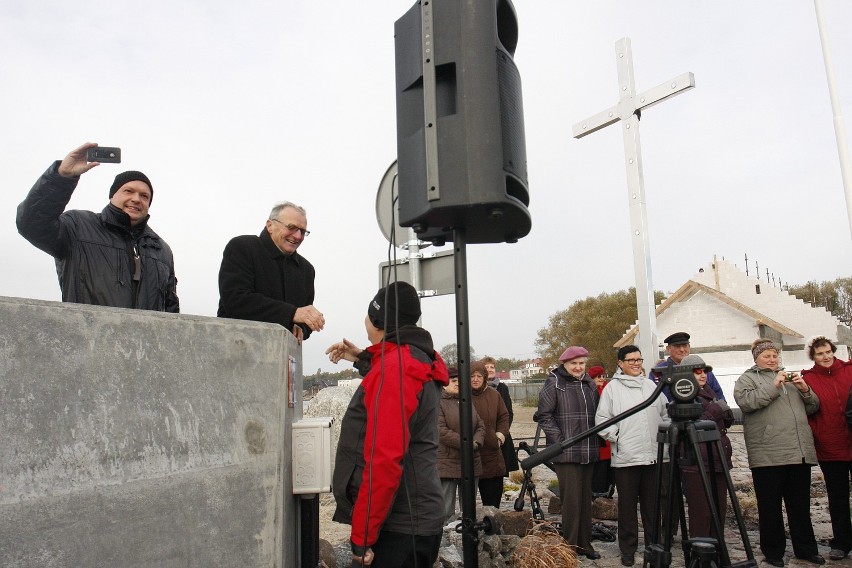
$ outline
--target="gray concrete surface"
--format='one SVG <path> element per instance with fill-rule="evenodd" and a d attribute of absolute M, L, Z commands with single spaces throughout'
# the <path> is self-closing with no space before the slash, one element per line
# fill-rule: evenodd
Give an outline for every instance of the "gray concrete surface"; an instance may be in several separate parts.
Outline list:
<path fill-rule="evenodd" d="M 301 407 L 301 390 L 295 387 L 292 408 L 288 399 L 288 356 L 300 357 L 294 338 L 281 327 L 267 324 L 0 297 L 0 566 L 79 567 L 296 566 L 296 500 L 292 495 L 289 443 L 292 422 Z"/>

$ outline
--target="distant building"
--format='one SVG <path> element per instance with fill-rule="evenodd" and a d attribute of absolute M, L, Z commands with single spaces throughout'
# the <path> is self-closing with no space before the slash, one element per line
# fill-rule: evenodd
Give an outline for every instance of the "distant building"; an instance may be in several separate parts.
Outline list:
<path fill-rule="evenodd" d="M 838 345 L 837 356 L 842 359 L 849 359 L 849 345 L 852 341 L 852 331 L 823 307 L 814 307 L 783 290 L 744 272 L 730 262 L 715 260 L 712 264 L 702 269 L 656 307 L 658 336 L 660 340 L 677 331 L 684 331 L 690 334 L 691 353 L 700 355 L 706 362 L 714 367 L 714 374 L 719 379 L 729 403 L 733 405 L 733 386 L 737 378 L 754 363 L 750 350 L 752 340 L 759 338 L 769 338 L 781 347 L 781 361 L 785 368 L 798 371 L 812 366 L 805 349 L 806 342 L 811 336 L 824 335 Z M 639 330 L 635 323 L 613 347 L 617 348 L 634 342 Z M 659 358 L 646 355 L 646 371 L 664 356 L 664 345 L 660 344 Z"/>
<path fill-rule="evenodd" d="M 354 379 L 341 379 L 337 381 L 337 387 L 346 387 L 351 386 L 355 388 L 361 384 L 362 378 L 356 378 Z"/>
<path fill-rule="evenodd" d="M 496 370 L 495 375 L 496 378 L 501 380 L 502 381 L 509 380 L 510 378 L 510 372 L 508 371 L 497 371 Z"/>
<path fill-rule="evenodd" d="M 514 369 L 510 371 L 510 380 L 525 380 L 532 376 L 544 374 L 545 370 L 543 366 L 543 359 L 538 358 L 527 361 L 521 369 Z"/>

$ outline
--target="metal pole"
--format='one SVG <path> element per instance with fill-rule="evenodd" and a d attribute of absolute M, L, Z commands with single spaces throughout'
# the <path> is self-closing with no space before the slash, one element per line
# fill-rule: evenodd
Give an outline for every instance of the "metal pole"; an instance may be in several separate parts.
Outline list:
<path fill-rule="evenodd" d="M 833 120 L 840 162 L 842 180 L 844 189 L 850 233 L 852 238 L 852 166 L 843 117 L 837 90 L 832 57 L 825 27 L 822 0 L 815 0 L 815 7 L 820 38 L 826 71 L 833 116 Z"/>
<path fill-rule="evenodd" d="M 462 473 L 461 493 L 463 558 L 465 568 L 478 568 L 478 533 L 475 526 L 476 518 L 476 487 L 474 482 L 472 406 L 472 389 L 470 379 L 470 355 L 467 270 L 466 257 L 466 235 L 463 229 L 455 229 L 454 234 L 454 251 L 457 346 L 459 373 Z"/>
<path fill-rule="evenodd" d="M 409 271 L 412 285 L 418 292 L 422 290 L 421 281 L 421 263 L 420 242 L 416 234 L 412 228 L 408 228 L 409 236 L 407 245 L 409 264 Z"/>
<path fill-rule="evenodd" d="M 300 564 L 301 568 L 314 568 L 318 566 L 320 561 L 319 554 L 319 532 L 320 527 L 319 504 L 319 495 L 315 494 L 302 496 L 298 501 L 301 527 L 301 562 Z"/>

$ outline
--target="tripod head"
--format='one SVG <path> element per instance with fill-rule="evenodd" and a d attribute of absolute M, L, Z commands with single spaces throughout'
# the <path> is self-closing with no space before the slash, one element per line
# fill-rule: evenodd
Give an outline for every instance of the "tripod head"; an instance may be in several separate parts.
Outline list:
<path fill-rule="evenodd" d="M 673 361 L 669 360 L 667 365 L 654 368 L 654 372 L 659 379 L 659 383 L 667 385 L 671 394 L 672 400 L 667 406 L 668 413 L 672 421 L 696 420 L 701 416 L 702 410 L 701 404 L 696 402 L 700 387 L 694 375 L 695 369 L 704 368 L 703 364 L 683 365 L 674 365 Z"/>

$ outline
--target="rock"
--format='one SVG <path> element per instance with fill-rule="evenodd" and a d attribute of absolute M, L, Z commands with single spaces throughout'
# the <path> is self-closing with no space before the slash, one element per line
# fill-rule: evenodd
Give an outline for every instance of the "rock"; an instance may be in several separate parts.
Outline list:
<path fill-rule="evenodd" d="M 554 496 L 549 499 L 547 512 L 551 514 L 557 514 L 561 513 L 561 502 L 560 497 Z"/>
<path fill-rule="evenodd" d="M 450 546 L 444 547 L 439 551 L 438 562 L 442 568 L 463 568 L 463 558 L 460 551 L 456 546 L 451 544 Z"/>
<path fill-rule="evenodd" d="M 519 511 L 499 511 L 496 516 L 501 529 L 501 534 L 506 535 L 514 535 L 518 537 L 524 536 L 529 528 L 532 517 L 531 511 L 527 510 Z"/>
<path fill-rule="evenodd" d="M 618 502 L 617 498 L 613 498 L 609 499 L 605 498 L 595 498 L 592 502 L 592 517 L 596 519 L 611 520 L 617 520 L 618 506 Z"/>
<path fill-rule="evenodd" d="M 505 556 L 509 555 L 511 553 L 521 540 L 521 536 L 513 534 L 504 534 L 499 536 L 501 543 L 501 554 Z"/>
<path fill-rule="evenodd" d="M 491 559 L 501 554 L 502 548 L 502 543 L 498 535 L 484 535 L 480 537 L 480 550 L 488 554 Z"/>
<path fill-rule="evenodd" d="M 330 417 L 334 418 L 331 428 L 332 450 L 332 460 L 334 457 L 342 423 L 342 418 L 346 410 L 357 387 L 350 385 L 348 386 L 330 387 L 320 390 L 317 394 L 310 402 L 305 412 L 305 416 L 316 417 Z"/>
<path fill-rule="evenodd" d="M 335 549 L 327 540 L 321 539 L 319 541 L 319 555 L 320 561 L 324 563 L 329 568 L 337 568 L 337 558 Z"/>
<path fill-rule="evenodd" d="M 337 568 L 349 568 L 352 563 L 352 554 L 350 545 L 346 543 L 334 547 Z"/>

